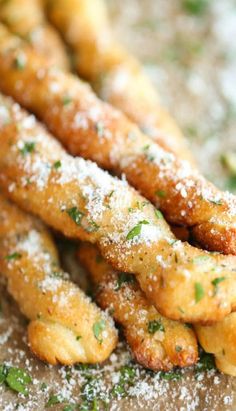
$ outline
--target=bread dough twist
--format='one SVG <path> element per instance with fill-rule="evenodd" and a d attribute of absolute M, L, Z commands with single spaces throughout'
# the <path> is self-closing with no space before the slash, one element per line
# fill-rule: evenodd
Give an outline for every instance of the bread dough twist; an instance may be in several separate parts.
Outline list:
<path fill-rule="evenodd" d="M 236 257 L 210 253 L 193 247 L 176 239 L 160 212 L 126 183 L 115 178 L 98 168 L 96 164 L 80 158 L 74 158 L 67 154 L 58 142 L 31 116 L 10 99 L 0 96 L 0 112 L 1 116 L 0 127 L 0 184 L 7 194 L 23 208 L 38 215 L 47 223 L 67 236 L 97 244 L 102 254 L 117 269 L 135 274 L 145 294 L 162 314 L 174 320 L 180 319 L 187 322 L 198 322 L 207 323 L 220 320 L 236 308 Z M 216 290 L 214 285 L 218 278 L 224 279 Z"/>
<path fill-rule="evenodd" d="M 161 209 L 169 222 L 190 227 L 197 241 L 210 250 L 222 252 L 226 254 L 236 254 L 236 198 L 232 194 L 219 191 L 216 187 L 205 179 L 186 161 L 177 159 L 173 154 L 165 151 L 148 137 L 141 133 L 135 124 L 128 121 L 126 117 L 105 103 L 98 100 L 89 87 L 72 75 L 47 67 L 45 60 L 26 44 L 10 34 L 4 27 L 0 25 L 0 88 L 6 93 L 11 95 L 23 105 L 37 114 L 68 149 L 71 153 L 85 157 L 97 162 L 101 167 L 109 169 L 118 174 L 124 173 L 128 181 L 159 208 Z M 17 67 L 16 62 L 20 56 L 24 56 L 26 63 L 24 67 Z"/>
<path fill-rule="evenodd" d="M 23 38 L 31 44 L 35 49 L 38 52 L 44 56 L 49 64 L 59 67 L 65 70 L 69 70 L 69 64 L 64 45 L 56 30 L 46 22 L 42 8 L 42 4 L 41 0 L 0 0 L 0 21 L 7 25 L 12 32 Z"/>
<path fill-rule="evenodd" d="M 30 321 L 28 328 L 28 333 L 30 348 L 39 358 L 51 364 L 61 363 L 69 365 L 77 362 L 88 363 L 95 363 L 105 361 L 117 344 L 117 334 L 109 317 L 102 312 L 76 285 L 69 281 L 68 275 L 61 270 L 56 250 L 51 237 L 45 227 L 36 219 L 26 214 L 4 198 L 0 192 L 0 273 L 6 277 L 8 290 L 18 304 L 21 311 Z"/>
<path fill-rule="evenodd" d="M 196 363 L 198 356 L 197 342 L 194 332 L 185 324 L 170 320 L 160 315 L 153 305 L 149 303 L 144 294 L 140 289 L 135 279 L 131 274 L 121 273 L 117 272 L 103 260 L 96 247 L 88 244 L 84 244 L 79 247 L 78 256 L 80 261 L 85 268 L 89 271 L 91 279 L 97 290 L 95 296 L 97 302 L 103 309 L 108 310 L 115 320 L 121 324 L 128 344 L 135 359 L 146 368 L 154 370 L 169 370 L 176 366 L 185 367 Z"/>
<path fill-rule="evenodd" d="M 185 139 L 176 123 L 162 105 L 155 89 L 141 67 L 138 61 L 119 44 L 114 39 L 110 26 L 106 8 L 103 0 L 45 0 L 47 14 L 52 23 L 57 27 L 74 54 L 74 62 L 79 76 L 91 82 L 98 95 L 125 113 L 132 121 L 136 122 L 143 131 L 166 149 L 177 154 L 180 158 L 184 158 L 193 162 L 193 158 L 189 150 Z"/>

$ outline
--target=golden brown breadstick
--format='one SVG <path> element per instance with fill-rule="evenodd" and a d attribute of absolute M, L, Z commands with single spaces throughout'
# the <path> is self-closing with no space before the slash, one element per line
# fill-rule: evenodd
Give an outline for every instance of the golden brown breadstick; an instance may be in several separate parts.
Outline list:
<path fill-rule="evenodd" d="M 149 299 L 163 315 L 175 320 L 180 319 L 187 322 L 198 322 L 207 323 L 220 320 L 236 308 L 236 257 L 210 253 L 203 251 L 177 240 L 160 213 L 147 201 L 126 183 L 111 176 L 97 167 L 97 165 L 81 158 L 74 158 L 67 154 L 60 145 L 36 120 L 21 109 L 17 104 L 2 96 L 0 100 L 0 112 L 1 116 L 0 129 L 0 184 L 7 194 L 22 207 L 38 215 L 47 223 L 67 236 L 96 243 L 103 256 L 117 269 L 135 274 L 141 287 Z M 223 280 L 215 293 L 214 281 L 222 276 Z"/>
<path fill-rule="evenodd" d="M 104 361 L 115 347 L 117 340 L 117 334 L 108 317 L 98 309 L 80 289 L 68 280 L 68 275 L 63 272 L 60 267 L 56 250 L 52 240 L 46 228 L 36 219 L 27 215 L 7 200 L 0 193 L 0 266 L 1 274 L 6 276 L 9 292 L 17 302 L 22 313 L 31 320 L 28 330 L 29 341 L 31 349 L 39 358 L 52 364 L 72 364 L 77 362 L 92 363 Z"/>
<path fill-rule="evenodd" d="M 205 351 L 212 353 L 215 355 L 216 364 L 219 370 L 229 375 L 236 376 L 236 313 L 231 313 L 222 321 L 215 324 L 211 326 L 204 326 L 196 325 L 195 328 L 200 343 Z"/>
<path fill-rule="evenodd" d="M 142 130 L 166 149 L 177 154 L 180 158 L 184 158 L 193 161 L 192 155 L 188 149 L 186 141 L 177 125 L 160 103 L 159 98 L 154 87 L 144 73 L 138 61 L 124 49 L 114 40 L 109 23 L 106 9 L 103 0 L 45 0 L 48 15 L 52 22 L 58 28 L 65 40 L 72 49 L 78 74 L 90 82 L 98 93 L 101 98 L 109 102 L 122 111 L 133 121 L 137 123 Z"/>
<path fill-rule="evenodd" d="M 64 46 L 57 32 L 47 23 L 43 14 L 41 0 L 0 0 L 0 21 L 6 24 L 12 32 L 27 40 L 35 49 L 38 52 L 44 56 L 49 64 L 57 66 L 65 70 L 69 68 L 69 63 Z"/>
<path fill-rule="evenodd" d="M 84 244 L 79 247 L 78 255 L 79 259 L 82 264 L 89 272 L 93 283 L 97 289 L 95 298 L 97 302 L 103 309 L 108 310 L 116 321 L 122 325 L 126 339 L 136 360 L 145 367 L 154 370 L 168 370 L 176 366 L 185 367 L 196 363 L 198 356 L 197 342 L 193 331 L 185 324 L 170 320 L 160 315 L 157 311 L 154 306 L 150 304 L 136 282 L 134 277 L 130 274 L 116 272 L 103 260 L 96 247 L 88 244 Z"/>
<path fill-rule="evenodd" d="M 8 33 L 4 27 L 0 25 L 0 88 L 6 93 L 11 95 L 22 104 L 37 114 L 72 153 L 96 161 L 99 165 L 116 173 L 124 173 L 128 181 L 159 208 L 160 207 L 169 222 L 190 227 L 195 237 L 205 248 L 230 254 L 236 254 L 236 199 L 232 194 L 223 193 L 205 179 L 186 161 L 177 159 L 173 154 L 165 151 L 148 137 L 142 134 L 137 127 L 123 115 L 105 103 L 96 98 L 89 88 L 73 75 L 48 68 L 44 64 L 44 59 L 36 53 L 26 44 Z M 23 55 L 25 59 L 25 66 L 19 68 L 17 62 Z"/>

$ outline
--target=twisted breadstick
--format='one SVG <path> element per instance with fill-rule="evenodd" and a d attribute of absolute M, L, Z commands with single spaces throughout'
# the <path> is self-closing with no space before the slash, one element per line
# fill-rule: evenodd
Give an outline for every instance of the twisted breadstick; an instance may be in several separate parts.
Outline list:
<path fill-rule="evenodd" d="M 58 70 L 53 70 L 44 66 L 44 59 L 38 55 L 27 45 L 8 33 L 4 27 L 0 25 L 0 88 L 6 93 L 10 94 L 22 104 L 35 112 L 67 147 L 74 154 L 78 154 L 95 161 L 101 166 L 117 173 L 124 173 L 131 184 L 137 188 L 150 200 L 163 211 L 167 220 L 174 224 L 185 225 L 191 228 L 197 240 L 206 248 L 228 254 L 236 254 L 236 200 L 233 195 L 221 192 L 201 176 L 198 171 L 191 167 L 189 163 L 179 160 L 172 154 L 165 151 L 146 136 L 142 134 L 136 126 L 127 120 L 125 116 L 115 110 L 110 106 L 98 100 L 88 87 L 75 77 Z M 26 62 L 25 66 L 19 70 L 15 63 L 20 55 L 24 55 Z"/>
<path fill-rule="evenodd" d="M 45 0 L 48 15 L 52 22 L 59 30 L 74 53 L 76 69 L 79 75 L 91 82 L 101 98 L 109 102 L 122 111 L 143 130 L 163 147 L 175 153 L 180 157 L 193 161 L 191 153 L 187 148 L 187 144 L 180 130 L 175 122 L 161 105 L 154 87 L 144 73 L 138 61 L 118 44 L 114 40 L 110 27 L 105 6 L 103 0 Z"/>
<path fill-rule="evenodd" d="M 67 236 L 96 243 L 102 254 L 115 268 L 135 274 L 144 292 L 162 314 L 173 319 L 179 319 L 189 322 L 198 322 L 207 323 L 221 319 L 236 308 L 236 257 L 210 253 L 198 249 L 176 240 L 162 216 L 156 209 L 125 182 L 120 181 L 98 168 L 95 164 L 80 158 L 74 158 L 68 155 L 57 141 L 32 117 L 22 110 L 8 98 L 0 97 L 0 121 L 0 184 L 8 195 L 24 208 L 38 215 L 47 223 Z M 214 280 L 219 277 L 224 278 L 215 294 Z"/>
<path fill-rule="evenodd" d="M 45 20 L 42 10 L 41 0 L 0 0 L 0 21 L 8 25 L 9 29 L 16 34 L 29 41 L 36 51 L 43 55 L 47 60 L 50 65 L 54 65 L 64 69 L 68 69 L 69 65 L 64 46 L 58 34 Z M 19 60 L 19 65 L 24 64 L 24 59 L 22 56 L 22 61 Z"/>
<path fill-rule="evenodd" d="M 57 253 L 51 237 L 43 225 L 33 217 L 27 215 L 5 199 L 0 193 L 0 271 L 7 279 L 9 292 L 17 302 L 22 313 L 31 320 L 28 330 L 29 342 L 32 350 L 39 358 L 52 364 L 72 364 L 77 362 L 90 363 L 104 361 L 115 347 L 117 340 L 116 332 L 109 320 L 85 295 L 80 289 L 68 280 L 67 276 L 60 268 Z"/>
<path fill-rule="evenodd" d="M 236 348 L 235 350 L 236 342 L 236 313 L 230 313 L 223 321 L 219 322 L 214 325 L 210 326 L 204 326 L 197 325 L 195 328 L 199 340 L 201 344 L 205 351 L 212 353 L 215 355 L 216 364 L 219 369 L 226 374 L 236 376 Z"/>
<path fill-rule="evenodd" d="M 154 370 L 168 370 L 176 366 L 184 367 L 192 365 L 196 362 L 198 357 L 197 342 L 193 331 L 185 325 L 168 319 L 160 315 L 152 304 L 148 302 L 132 275 L 123 273 L 119 273 L 115 271 L 103 260 L 95 247 L 84 243 L 79 249 L 78 256 L 84 267 L 88 270 L 91 275 L 92 281 L 97 287 L 96 300 L 103 309 L 108 309 L 115 320 L 123 326 L 125 337 L 136 360 L 145 367 Z"/>

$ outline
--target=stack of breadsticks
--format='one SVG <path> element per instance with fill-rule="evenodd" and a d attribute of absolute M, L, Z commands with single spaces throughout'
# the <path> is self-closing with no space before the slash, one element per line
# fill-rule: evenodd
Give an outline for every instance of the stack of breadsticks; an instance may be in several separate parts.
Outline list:
<path fill-rule="evenodd" d="M 47 224 L 70 238 L 86 241 L 94 245 L 81 245 L 78 253 L 81 262 L 88 270 L 97 289 L 96 300 L 123 327 L 125 336 L 134 356 L 141 364 L 154 370 L 167 370 L 177 365 L 182 367 L 194 364 L 198 358 L 196 334 L 204 349 L 215 354 L 217 364 L 220 370 L 236 376 L 235 323 L 236 293 L 236 198 L 230 194 L 221 192 L 203 177 L 195 167 L 186 146 L 184 138 L 175 123 L 161 106 L 155 92 L 136 61 L 112 39 L 103 3 L 93 0 L 45 1 L 46 10 L 51 20 L 60 31 L 74 55 L 78 72 L 91 82 L 99 94 L 122 111 L 100 100 L 84 82 L 61 67 L 60 58 L 54 52 L 54 61 L 47 59 L 38 46 L 25 40 L 25 29 L 18 37 L 11 18 L 16 2 L 11 0 L 0 5 L 0 19 L 7 25 L 0 24 L 0 90 L 13 98 L 21 105 L 38 116 L 47 127 L 75 157 L 71 156 L 37 120 L 12 100 L 2 95 L 0 99 L 0 185 L 2 192 L 24 210 L 37 215 Z M 11 225 L 11 211 L 22 223 L 6 237 L 0 259 L 1 270 L 7 277 L 9 291 L 18 302 L 21 309 L 32 321 L 29 328 L 30 345 L 38 356 L 52 363 L 94 362 L 104 360 L 115 346 L 116 334 L 111 323 L 92 303 L 55 268 L 55 250 L 47 233 L 37 228 L 39 223 L 6 202 L 1 218 Z M 24 14 L 24 20 L 32 22 L 31 31 L 46 25 L 42 17 L 33 20 L 27 3 L 34 4 L 34 13 L 43 16 L 39 2 L 30 0 L 21 0 L 29 14 Z M 176 238 L 168 224 L 187 227 L 202 250 Z M 110 175 L 100 167 L 127 178 L 123 181 Z M 25 299 L 30 291 L 31 297 L 26 307 Z M 31 230 L 36 234 L 38 241 L 30 237 Z M 194 324 L 194 331 L 187 326 L 186 322 Z M 17 10 L 18 21 L 22 19 L 21 11 Z M 48 261 L 44 265 L 45 249 Z M 48 38 L 47 47 L 53 46 Z M 36 311 L 29 309 L 33 303 Z"/>

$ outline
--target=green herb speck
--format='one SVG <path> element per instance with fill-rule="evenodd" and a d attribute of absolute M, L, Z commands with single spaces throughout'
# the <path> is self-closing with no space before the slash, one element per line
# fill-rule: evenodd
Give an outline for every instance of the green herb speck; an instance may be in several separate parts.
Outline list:
<path fill-rule="evenodd" d="M 150 334 L 154 334 L 158 331 L 164 332 L 165 330 L 165 329 L 161 321 L 159 320 L 152 320 L 154 321 L 149 321 L 148 326 L 148 331 Z"/>
<path fill-rule="evenodd" d="M 25 142 L 23 147 L 20 149 L 20 153 L 24 156 L 28 154 L 30 154 L 34 152 L 35 150 L 35 142 Z"/>
<path fill-rule="evenodd" d="M 26 396 L 27 394 L 28 396 L 28 389 L 27 385 L 32 382 L 32 380 L 28 373 L 23 369 L 14 367 L 12 367 L 8 369 L 8 371 L 5 382 L 11 389 Z"/>
<path fill-rule="evenodd" d="M 19 54 L 15 57 L 14 62 L 14 67 L 18 70 L 23 70 L 25 68 L 26 62 L 26 56 L 23 54 Z"/>
<path fill-rule="evenodd" d="M 218 277 L 216 278 L 211 282 L 214 287 L 214 295 L 216 295 L 218 291 L 218 287 L 220 283 L 226 279 L 226 277 Z"/>
<path fill-rule="evenodd" d="M 182 0 L 182 4 L 184 9 L 187 13 L 198 17 L 203 15 L 206 11 L 208 6 L 209 1 L 207 0 Z"/>
<path fill-rule="evenodd" d="M 71 96 L 67 95 L 65 95 L 62 100 L 63 105 L 65 106 L 71 103 L 72 101 L 72 100 Z"/>
<path fill-rule="evenodd" d="M 57 170 L 58 169 L 62 166 L 60 165 L 62 165 L 60 160 L 59 160 L 55 162 L 54 161 L 53 168 Z"/>
<path fill-rule="evenodd" d="M 155 192 L 156 196 L 157 196 L 161 198 L 165 198 L 166 196 L 166 192 L 162 190 L 158 190 L 157 192 L 156 190 L 156 194 Z"/>
<path fill-rule="evenodd" d="M 197 374 L 201 372 L 208 371 L 214 369 L 215 369 L 215 365 L 214 356 L 211 354 L 204 352 L 206 351 L 200 350 L 200 358 L 198 362 L 195 367 L 195 370 Z"/>
<path fill-rule="evenodd" d="M 116 283 L 115 289 L 116 291 L 120 289 L 124 283 L 134 283 L 135 279 L 134 281 L 134 276 L 132 274 L 124 273 L 126 272 L 122 272 L 118 274 L 117 285 Z"/>
<path fill-rule="evenodd" d="M 16 252 L 15 252 L 11 254 L 10 254 L 5 257 L 6 260 L 9 261 L 20 259 L 22 256 L 20 253 Z"/>
<path fill-rule="evenodd" d="M 63 400 L 60 396 L 53 394 L 51 395 L 50 396 L 46 404 L 46 408 L 48 408 L 52 406 L 63 402 Z"/>
<path fill-rule="evenodd" d="M 142 226 L 143 225 L 149 224 L 149 222 L 145 220 L 140 221 L 134 228 L 129 231 L 129 232 L 126 237 L 127 240 L 130 240 L 134 238 L 139 235 L 140 235 Z"/>
<path fill-rule="evenodd" d="M 160 379 L 161 378 L 168 381 L 177 381 L 181 379 L 182 375 L 180 373 L 176 372 L 167 372 L 161 371 L 159 375 L 160 375 Z"/>
<path fill-rule="evenodd" d="M 94 322 L 93 329 L 93 333 L 95 337 L 99 342 L 101 345 L 103 341 L 101 337 L 101 334 L 105 328 L 106 324 L 105 326 L 105 321 L 103 320 L 101 320 L 99 321 L 95 323 Z"/>
<path fill-rule="evenodd" d="M 73 207 L 71 208 L 66 210 L 67 213 L 74 222 L 79 226 L 81 225 L 81 221 L 84 215 L 84 213 L 80 211 L 77 207 Z"/>
<path fill-rule="evenodd" d="M 158 220 L 159 219 L 163 219 L 164 218 L 163 215 L 160 210 L 156 209 L 155 210 L 155 214 Z"/>
<path fill-rule="evenodd" d="M 204 296 L 204 290 L 201 284 L 202 283 L 196 282 L 194 288 L 195 286 L 195 302 L 198 303 Z"/>

